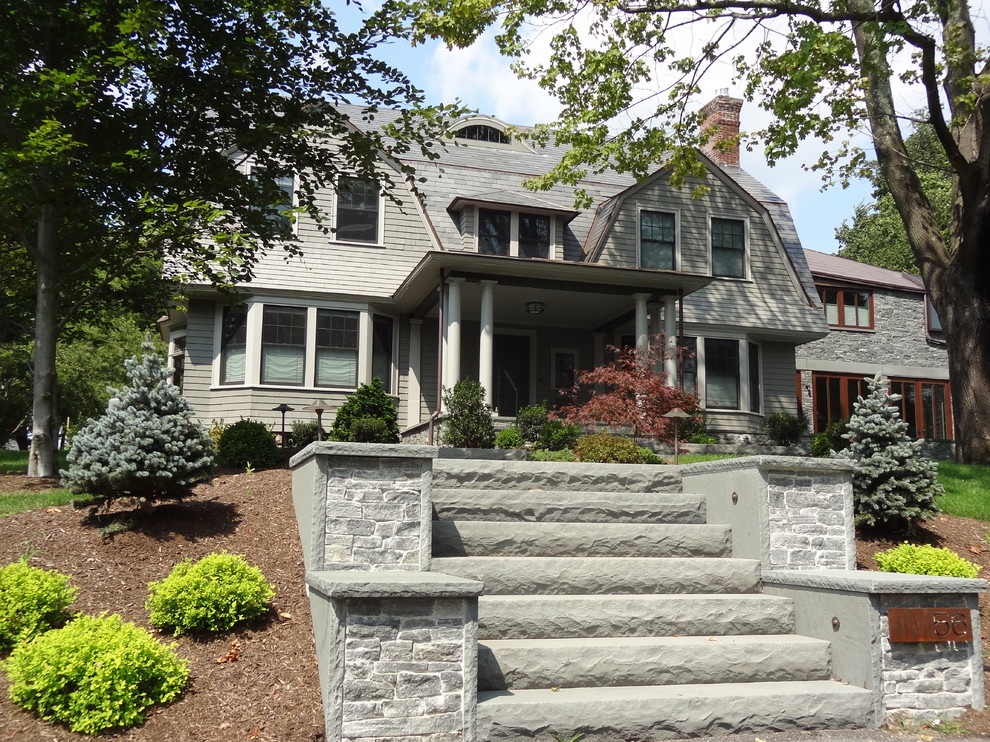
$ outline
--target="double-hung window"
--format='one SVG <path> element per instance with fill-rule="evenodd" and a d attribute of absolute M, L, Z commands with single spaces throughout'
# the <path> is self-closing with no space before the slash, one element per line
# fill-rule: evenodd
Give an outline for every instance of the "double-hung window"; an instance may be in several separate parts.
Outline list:
<path fill-rule="evenodd" d="M 243 384 L 245 379 L 246 342 L 247 336 L 247 318 L 246 307 L 224 307 L 222 316 L 220 350 L 220 384 Z"/>
<path fill-rule="evenodd" d="M 700 395 L 706 409 L 719 410 L 737 410 L 758 413 L 762 411 L 761 364 L 759 344 L 735 339 L 682 337 L 680 341 L 681 363 L 681 378 L 684 391 Z"/>
<path fill-rule="evenodd" d="M 338 179 L 336 209 L 336 240 L 348 242 L 359 242 L 376 244 L 380 242 L 379 228 L 380 220 L 380 188 L 378 183 L 351 176 L 342 176 Z"/>
<path fill-rule="evenodd" d="M 670 213 L 642 210 L 640 214 L 640 267 L 671 270 L 675 269 L 676 238 L 675 215 Z"/>
<path fill-rule="evenodd" d="M 519 238 L 518 243 L 519 257 L 548 259 L 549 254 L 551 223 L 550 217 L 544 215 L 520 213 L 519 218 Z"/>
<path fill-rule="evenodd" d="M 261 384 L 303 385 L 305 377 L 307 308 L 265 305 L 264 309 L 261 350 Z"/>
<path fill-rule="evenodd" d="M 478 250 L 481 254 L 505 256 L 509 255 L 511 235 L 511 212 L 486 209 L 479 209 L 478 242 Z"/>
<path fill-rule="evenodd" d="M 745 221 L 737 219 L 711 218 L 711 227 L 712 276 L 720 277 L 745 278 L 745 250 L 746 244 Z"/>
<path fill-rule="evenodd" d="M 357 381 L 359 342 L 359 316 L 358 312 L 324 309 L 318 309 L 316 315 L 316 385 L 323 387 L 356 387 Z"/>
<path fill-rule="evenodd" d="M 819 287 L 819 294 L 825 309 L 826 318 L 829 326 L 842 328 L 873 329 L 874 325 L 873 306 L 873 297 L 872 292 L 846 288 Z"/>
<path fill-rule="evenodd" d="M 739 409 L 740 375 L 739 340 L 705 338 L 706 407 L 714 409 Z"/>
<path fill-rule="evenodd" d="M 291 174 L 274 176 L 274 184 L 279 192 L 276 202 L 271 205 L 275 212 L 268 217 L 272 222 L 285 236 L 290 236 L 293 226 L 289 211 L 294 206 L 295 188 L 295 177 Z M 250 176 L 252 180 L 258 182 L 267 178 L 267 174 L 262 168 L 252 168 Z"/>

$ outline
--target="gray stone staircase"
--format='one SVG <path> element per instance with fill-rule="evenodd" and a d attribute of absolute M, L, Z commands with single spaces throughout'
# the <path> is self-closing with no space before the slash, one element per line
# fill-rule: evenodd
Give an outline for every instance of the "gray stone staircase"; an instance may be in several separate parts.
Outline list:
<path fill-rule="evenodd" d="M 873 717 L 871 692 L 832 681 L 830 643 L 793 634 L 794 608 L 789 599 L 762 594 L 758 561 L 732 558 L 729 528 L 706 522 L 704 496 L 682 493 L 676 468 L 652 466 L 649 474 L 617 477 L 604 466 L 574 464 L 562 469 L 531 462 L 436 461 L 433 473 L 433 571 L 484 581 L 486 588 L 478 607 L 478 741 L 568 738 L 582 732 L 582 742 L 642 741 L 724 733 L 870 727 Z"/>

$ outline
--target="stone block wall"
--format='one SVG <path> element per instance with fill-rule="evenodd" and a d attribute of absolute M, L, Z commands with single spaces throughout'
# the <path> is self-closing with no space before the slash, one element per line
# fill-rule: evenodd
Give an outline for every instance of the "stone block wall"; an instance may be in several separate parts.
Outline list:
<path fill-rule="evenodd" d="M 465 706 L 464 689 L 477 679 L 470 666 L 477 659 L 466 656 L 465 645 L 473 640 L 476 618 L 467 610 L 463 599 L 367 599 L 347 601 L 343 631 L 344 659 L 341 738 L 345 740 L 413 738 L 427 742 L 461 742 L 464 738 L 465 716 L 471 712 Z"/>
<path fill-rule="evenodd" d="M 880 600 L 880 627 L 883 693 L 885 712 L 888 717 L 905 716 L 915 720 L 930 722 L 958 717 L 974 704 L 974 695 L 982 700 L 983 690 L 981 682 L 983 667 L 980 645 L 980 626 L 978 605 L 975 596 L 943 595 L 881 595 Z M 890 643 L 886 610 L 891 607 L 934 607 L 959 606 L 963 603 L 969 612 L 975 640 L 967 642 Z"/>
<path fill-rule="evenodd" d="M 852 487 L 847 478 L 813 472 L 794 471 L 790 472 L 774 471 L 769 473 L 767 480 L 768 493 L 769 557 L 768 568 L 803 569 L 844 569 L 847 565 L 849 520 L 852 516 Z"/>

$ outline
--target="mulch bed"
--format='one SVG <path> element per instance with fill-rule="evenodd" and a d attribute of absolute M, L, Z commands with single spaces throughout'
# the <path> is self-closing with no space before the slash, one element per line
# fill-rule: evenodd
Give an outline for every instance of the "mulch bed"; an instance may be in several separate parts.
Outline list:
<path fill-rule="evenodd" d="M 185 502 L 161 505 L 148 515 L 137 516 L 131 529 L 103 539 L 98 531 L 115 517 L 131 517 L 124 508 L 93 520 L 69 507 L 48 508 L 0 518 L 0 565 L 12 562 L 28 551 L 33 565 L 70 573 L 79 592 L 74 608 L 87 614 L 118 613 L 126 620 L 151 630 L 144 607 L 148 582 L 164 578 L 176 563 L 222 550 L 242 554 L 265 574 L 276 590 L 273 611 L 251 626 L 215 636 L 173 638 L 159 633 L 163 640 L 178 643 L 177 652 L 190 662 L 191 681 L 183 696 L 168 706 L 155 709 L 145 725 L 99 738 L 147 742 L 244 740 L 310 742 L 324 739 L 322 708 L 309 608 L 304 588 L 302 556 L 291 501 L 291 476 L 286 469 L 223 475 Z M 983 574 L 990 575 L 990 544 L 985 542 L 990 524 L 945 516 L 931 522 L 914 540 L 947 547 L 985 567 Z M 72 742 L 93 739 L 38 720 L 8 701 L 6 677 L 0 672 L 0 740 Z M 874 569 L 873 553 L 901 543 L 902 539 L 863 530 L 858 534 L 857 553 L 861 568 Z M 967 737 L 990 736 L 990 711 L 969 712 L 960 721 Z M 53 479 L 42 485 L 23 476 L 0 476 L 0 492 L 57 485 Z M 990 596 L 981 596 L 984 657 L 990 650 L 985 634 L 990 628 Z M 990 671 L 984 677 L 990 689 Z"/>

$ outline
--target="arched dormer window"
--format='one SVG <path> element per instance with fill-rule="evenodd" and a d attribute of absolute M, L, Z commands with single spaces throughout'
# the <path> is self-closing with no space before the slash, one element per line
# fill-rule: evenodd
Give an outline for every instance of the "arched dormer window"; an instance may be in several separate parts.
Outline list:
<path fill-rule="evenodd" d="M 501 144 L 511 144 L 510 138 L 502 131 L 490 125 L 478 124 L 474 124 L 463 127 L 454 133 L 456 138 Z"/>

